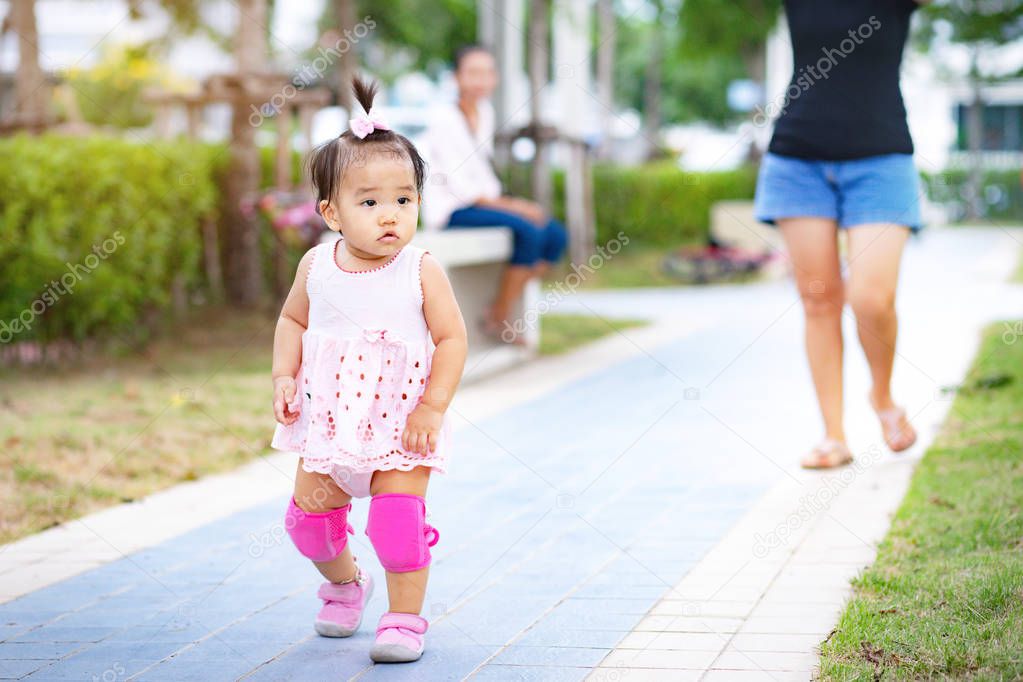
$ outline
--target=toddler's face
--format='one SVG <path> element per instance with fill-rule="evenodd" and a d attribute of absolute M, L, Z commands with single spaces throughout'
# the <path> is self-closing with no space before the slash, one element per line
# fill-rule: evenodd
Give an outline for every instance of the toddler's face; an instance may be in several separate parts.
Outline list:
<path fill-rule="evenodd" d="M 392 154 L 380 153 L 367 156 L 364 163 L 354 163 L 346 169 L 340 191 L 333 203 L 321 202 L 321 211 L 332 229 L 340 229 L 349 248 L 361 257 L 382 257 L 391 255 L 410 242 L 415 233 L 418 219 L 419 197 L 416 190 L 414 172 L 408 160 Z"/>

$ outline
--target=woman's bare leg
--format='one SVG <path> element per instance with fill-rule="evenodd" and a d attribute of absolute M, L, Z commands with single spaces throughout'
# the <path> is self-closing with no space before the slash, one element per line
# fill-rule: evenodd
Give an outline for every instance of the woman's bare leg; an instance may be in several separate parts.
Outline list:
<path fill-rule="evenodd" d="M 892 225 L 861 225 L 847 230 L 849 267 L 848 298 L 856 317 L 859 338 L 869 365 L 873 382 L 872 397 L 878 410 L 892 407 L 890 384 L 898 326 L 894 303 L 901 255 L 908 235 L 908 229 Z"/>
<path fill-rule="evenodd" d="M 311 513 L 320 513 L 346 506 L 351 500 L 350 496 L 344 492 L 330 476 L 325 474 L 306 472 L 302 467 L 302 461 L 300 457 L 295 484 L 294 495 L 297 506 L 304 511 Z M 350 544 L 346 544 L 345 549 L 334 559 L 328 562 L 313 562 L 314 565 L 326 579 L 332 582 L 345 582 L 355 577 L 356 570 Z"/>
<path fill-rule="evenodd" d="M 805 347 L 827 438 L 845 443 L 843 420 L 843 348 L 841 317 L 845 298 L 838 250 L 836 222 L 830 219 L 805 217 L 777 220 L 785 241 L 805 314 Z"/>
<path fill-rule="evenodd" d="M 421 614 L 428 578 L 429 566 L 419 570 L 407 572 L 386 572 L 390 612 Z M 409 471 L 392 470 L 374 472 L 371 484 L 371 494 L 375 496 L 380 494 L 393 493 L 409 494 L 425 497 L 431 471 L 430 467 L 417 467 Z"/>
<path fill-rule="evenodd" d="M 859 340 L 869 365 L 872 379 L 871 401 L 875 410 L 889 410 L 896 407 L 891 394 L 891 381 L 898 327 L 895 305 L 895 300 L 900 262 L 909 231 L 906 227 L 889 224 L 858 225 L 847 230 L 849 266 L 848 300 L 856 316 Z M 910 440 L 911 425 L 904 424 L 905 433 L 901 434 L 894 445 Z"/>
<path fill-rule="evenodd" d="M 491 308 L 489 322 L 502 326 L 508 319 L 510 312 L 516 301 L 520 299 L 527 283 L 535 274 L 534 266 L 513 265 L 509 264 L 504 270 L 495 299 Z"/>

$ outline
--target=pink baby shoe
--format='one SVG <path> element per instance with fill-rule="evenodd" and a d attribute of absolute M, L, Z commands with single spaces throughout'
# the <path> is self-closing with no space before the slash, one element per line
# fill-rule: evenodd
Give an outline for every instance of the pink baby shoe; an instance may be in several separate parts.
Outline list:
<path fill-rule="evenodd" d="M 314 630 L 323 637 L 348 637 L 354 634 L 361 622 L 365 605 L 373 592 L 373 582 L 370 576 L 357 567 L 357 578 L 351 582 L 341 584 L 329 582 L 322 583 L 317 595 L 325 602 L 314 623 Z"/>
<path fill-rule="evenodd" d="M 428 621 L 415 614 L 392 612 L 386 612 L 381 616 L 377 629 L 376 641 L 370 652 L 371 659 L 377 663 L 411 662 L 418 660 L 424 651 L 424 636 L 428 627 Z"/>

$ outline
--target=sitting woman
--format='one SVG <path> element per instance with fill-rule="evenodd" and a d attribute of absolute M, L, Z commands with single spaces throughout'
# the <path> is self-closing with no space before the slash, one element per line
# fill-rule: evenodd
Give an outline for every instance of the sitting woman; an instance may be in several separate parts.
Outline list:
<path fill-rule="evenodd" d="M 500 283 L 497 294 L 483 322 L 485 332 L 506 342 L 518 342 L 519 338 L 508 318 L 514 302 L 520 298 L 528 281 L 543 274 L 550 265 L 561 258 L 567 243 L 567 234 L 563 225 L 547 216 L 539 204 L 522 198 L 504 196 L 492 162 L 495 126 L 494 111 L 488 99 L 498 83 L 494 57 L 484 47 L 473 45 L 458 50 L 455 61 L 455 76 L 458 87 L 458 101 L 441 107 L 434 111 L 421 148 L 429 164 L 429 177 L 426 183 L 422 210 L 425 230 L 456 229 L 496 226 L 510 227 L 514 235 L 513 253 Z"/>

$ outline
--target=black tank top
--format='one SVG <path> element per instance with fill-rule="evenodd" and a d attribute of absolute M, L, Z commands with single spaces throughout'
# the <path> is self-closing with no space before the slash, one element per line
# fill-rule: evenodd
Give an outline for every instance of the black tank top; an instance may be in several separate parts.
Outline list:
<path fill-rule="evenodd" d="M 783 99 L 768 104 L 766 114 L 773 117 L 782 106 L 768 150 L 773 153 L 810 159 L 842 160 L 894 153 L 913 154 L 913 148 L 899 85 L 899 71 L 911 16 L 918 4 L 913 0 L 785 0 L 784 4 L 793 46 L 794 73 Z"/>

